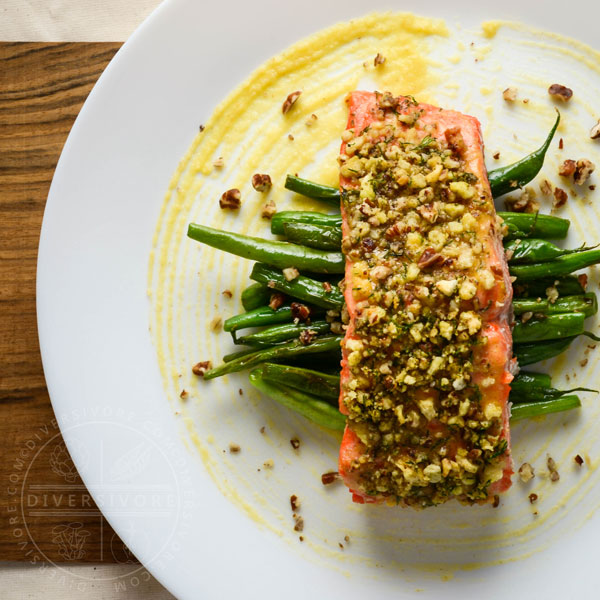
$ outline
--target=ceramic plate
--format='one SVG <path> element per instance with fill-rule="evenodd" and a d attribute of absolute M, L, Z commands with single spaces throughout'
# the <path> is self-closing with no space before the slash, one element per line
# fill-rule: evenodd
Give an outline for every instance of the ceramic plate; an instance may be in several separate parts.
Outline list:
<path fill-rule="evenodd" d="M 180 598 L 249 598 L 358 597 L 365 595 L 400 598 L 529 597 L 594 597 L 599 490 L 595 429 L 600 423 L 593 396 L 583 396 L 583 410 L 513 427 L 513 450 L 517 466 L 526 459 L 537 467 L 538 477 L 528 486 L 516 482 L 498 508 L 447 506 L 419 513 L 395 508 L 353 505 L 343 485 L 321 486 L 320 474 L 335 469 L 339 437 L 313 426 L 253 391 L 244 373 L 207 383 L 191 375 L 191 365 L 202 360 L 217 362 L 232 346 L 226 334 L 213 332 L 214 321 L 240 311 L 239 293 L 248 282 L 249 263 L 202 248 L 184 237 L 188 221 L 259 234 L 267 232 L 259 211 L 263 200 L 250 186 L 249 173 L 266 171 L 274 176 L 272 195 L 279 208 L 314 206 L 282 190 L 283 174 L 298 171 L 331 184 L 335 178 L 335 150 L 344 122 L 343 94 L 355 87 L 385 86 L 476 115 L 482 122 L 490 167 L 493 153 L 500 152 L 499 164 L 513 160 L 540 144 L 553 121 L 554 107 L 546 92 L 549 83 L 563 83 L 575 89 L 574 99 L 563 109 L 563 155 L 554 142 L 542 175 L 558 184 L 557 166 L 564 157 L 600 159 L 588 133 L 597 120 L 600 59 L 586 44 L 595 45 L 599 10 L 591 1 L 533 3 L 511 1 L 496 4 L 432 1 L 418 7 L 408 2 L 372 2 L 369 11 L 393 11 L 388 17 L 370 18 L 359 0 L 283 4 L 264 0 L 212 3 L 172 0 L 160 6 L 116 55 L 90 95 L 71 132 L 54 176 L 44 218 L 38 265 L 38 317 L 44 368 L 55 412 L 75 464 L 107 519 L 132 551 L 167 588 Z M 594 351 L 577 341 L 566 358 L 547 365 L 558 386 L 596 384 L 598 369 Z M 591 192 L 572 197 L 562 214 L 573 221 L 567 244 L 597 243 L 598 203 Z M 233 186 L 242 189 L 242 209 L 235 217 L 218 209 L 219 193 Z M 283 120 L 280 108 L 286 94 L 297 89 L 304 93 L 288 120 Z M 558 463 L 562 480 L 553 484 L 543 475 L 548 452 Z M 304 532 L 295 531 L 289 498 L 300 498 Z M 500 93 L 510 85 L 519 89 L 519 101 L 508 108 Z M 394 14 L 408 9 L 445 22 L 416 21 Z M 388 56 L 382 71 L 371 62 L 380 48 Z M 524 27 L 481 23 L 501 19 L 522 22 Z M 572 461 L 576 453 L 586 457 L 582 469 Z M 541 497 L 534 507 L 526 498 L 534 491 Z M 299 450 L 289 445 L 292 437 L 300 440 Z M 306 122 L 314 112 L 319 118 L 309 127 Z M 252 86 L 238 87 L 251 76 Z M 223 167 L 212 166 L 223 155 Z"/>

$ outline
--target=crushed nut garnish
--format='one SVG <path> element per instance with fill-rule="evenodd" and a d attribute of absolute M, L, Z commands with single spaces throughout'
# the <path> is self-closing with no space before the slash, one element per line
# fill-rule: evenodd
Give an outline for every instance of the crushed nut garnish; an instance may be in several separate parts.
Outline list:
<path fill-rule="evenodd" d="M 522 482 L 526 483 L 535 477 L 534 469 L 529 463 L 525 462 L 521 466 L 518 471 L 519 476 Z"/>
<path fill-rule="evenodd" d="M 300 342 L 304 345 L 310 345 L 314 341 L 317 336 L 317 331 L 310 329 L 301 331 L 299 338 Z"/>
<path fill-rule="evenodd" d="M 221 209 L 239 209 L 241 202 L 241 194 L 239 189 L 233 188 L 223 193 L 219 202 Z"/>
<path fill-rule="evenodd" d="M 300 506 L 300 502 L 298 499 L 297 495 L 294 494 L 290 496 L 290 505 L 293 512 L 297 512 L 298 511 Z"/>
<path fill-rule="evenodd" d="M 270 198 L 263 206 L 261 213 L 262 218 L 266 219 L 270 219 L 277 213 L 277 208 L 275 202 Z"/>
<path fill-rule="evenodd" d="M 216 332 L 221 330 L 223 321 L 221 317 L 220 316 L 216 316 L 211 320 L 210 324 L 210 328 L 211 330 Z"/>
<path fill-rule="evenodd" d="M 533 312 L 529 311 L 526 312 L 521 315 L 521 319 L 522 323 L 525 323 L 530 320 L 533 316 Z"/>
<path fill-rule="evenodd" d="M 552 482 L 557 482 L 560 478 L 560 476 L 557 469 L 555 461 L 548 454 L 547 459 L 547 465 L 549 472 L 549 477 Z"/>
<path fill-rule="evenodd" d="M 547 179 L 543 179 L 541 183 L 540 184 L 540 190 L 543 195 L 551 195 L 553 192 L 553 187 L 551 182 Z"/>
<path fill-rule="evenodd" d="M 289 111 L 298 99 L 302 92 L 300 91 L 296 91 L 288 95 L 282 106 L 282 113 L 285 114 Z"/>
<path fill-rule="evenodd" d="M 205 130 L 205 126 L 202 124 L 200 124 L 199 127 L 199 131 L 202 132 Z"/>
<path fill-rule="evenodd" d="M 508 102 L 512 102 L 516 100 L 517 96 L 517 89 L 513 87 L 509 87 L 504 90 L 502 96 L 503 94 L 503 99 Z"/>
<path fill-rule="evenodd" d="M 282 271 L 283 275 L 286 280 L 286 281 L 290 282 L 298 278 L 299 276 L 299 270 L 294 267 L 287 267 L 289 268 L 284 268 Z"/>
<path fill-rule="evenodd" d="M 233 454 L 236 454 L 240 452 L 241 451 L 241 447 L 237 444 L 233 443 L 230 443 L 229 446 L 229 452 Z"/>
<path fill-rule="evenodd" d="M 594 191 L 596 189 L 596 185 L 592 185 L 588 186 L 589 188 L 589 190 Z"/>
<path fill-rule="evenodd" d="M 558 148 L 561 150 L 564 149 L 564 142 L 562 136 L 559 140 Z"/>
<path fill-rule="evenodd" d="M 257 173 L 252 176 L 252 185 L 255 190 L 259 192 L 266 192 L 271 188 L 272 184 L 271 177 L 267 174 L 261 174 Z"/>
<path fill-rule="evenodd" d="M 306 305 L 297 302 L 293 302 L 290 307 L 291 309 L 293 319 L 298 319 L 299 321 L 304 322 L 309 318 L 310 314 L 310 309 Z"/>
<path fill-rule="evenodd" d="M 303 536 L 299 536 L 299 541 L 302 542 L 304 541 L 304 537 Z"/>
<path fill-rule="evenodd" d="M 584 291 L 586 291 L 588 283 L 588 275 L 586 274 L 581 274 L 577 276 L 577 278 L 579 283 L 582 287 Z"/>
<path fill-rule="evenodd" d="M 180 394 L 180 398 L 183 399 L 187 399 L 189 395 L 189 393 L 184 389 L 183 389 Z"/>
<path fill-rule="evenodd" d="M 500 156 L 500 152 L 496 152 L 493 156 L 493 157 L 495 160 L 499 160 Z"/>
<path fill-rule="evenodd" d="M 523 99 L 522 101 L 524 104 L 528 104 L 529 103 L 529 99 L 527 98 Z"/>
<path fill-rule="evenodd" d="M 338 542 L 338 544 L 339 548 L 343 550 L 344 549 L 344 545 L 340 542 Z"/>
<path fill-rule="evenodd" d="M 553 208 L 560 208 L 566 204 L 568 199 L 568 194 L 562 189 L 557 186 L 554 190 L 554 197 Z"/>
<path fill-rule="evenodd" d="M 290 443 L 294 450 L 298 450 L 300 446 L 300 441 L 298 438 L 294 437 L 295 438 L 290 439 Z"/>
<path fill-rule="evenodd" d="M 348 535 L 347 534 L 344 538 L 344 541 L 347 543 L 349 543 L 350 539 Z"/>
<path fill-rule="evenodd" d="M 528 498 L 531 504 L 534 504 L 538 499 L 538 495 L 534 493 L 530 493 L 532 494 L 529 494 Z"/>
<path fill-rule="evenodd" d="M 576 164 L 576 168 L 573 176 L 575 185 L 583 185 L 589 178 L 595 169 L 595 164 L 587 159 L 579 159 Z"/>
<path fill-rule="evenodd" d="M 331 284 L 329 282 L 325 281 L 322 284 L 322 286 L 325 292 L 327 293 L 331 292 L 332 288 Z"/>
<path fill-rule="evenodd" d="M 330 472 L 322 474 L 321 479 L 323 485 L 329 485 L 340 479 L 340 475 L 337 471 L 335 472 Z"/>
<path fill-rule="evenodd" d="M 566 102 L 570 100 L 573 95 L 573 91 L 569 88 L 560 84 L 552 84 L 548 89 L 549 95 L 556 99 Z"/>
<path fill-rule="evenodd" d="M 579 363 L 582 368 L 587 366 L 588 362 L 589 362 L 587 358 L 582 360 L 581 359 L 580 363 Z"/>
<path fill-rule="evenodd" d="M 513 212 L 534 213 L 539 211 L 540 207 L 540 203 L 535 198 L 535 192 L 531 187 L 525 188 L 527 189 L 522 190 L 519 196 L 515 198 L 510 197 L 505 200 L 505 204 L 508 210 Z"/>
<path fill-rule="evenodd" d="M 290 141 L 294 141 L 295 138 L 294 137 L 292 134 L 288 134 L 288 138 Z"/>
<path fill-rule="evenodd" d="M 227 289 L 222 292 L 222 295 L 227 298 L 230 299 L 233 297 L 233 293 L 229 290 Z"/>
<path fill-rule="evenodd" d="M 243 396 L 243 392 L 242 388 L 239 388 L 238 392 L 240 396 Z"/>
<path fill-rule="evenodd" d="M 221 168 L 225 165 L 223 157 L 219 157 L 214 161 L 213 162 L 213 167 L 217 168 Z"/>
<path fill-rule="evenodd" d="M 599 119 L 595 126 L 594 125 L 590 131 L 590 138 L 593 139 L 598 139 L 600 136 L 600 121 Z"/>
<path fill-rule="evenodd" d="M 580 466 L 582 466 L 584 463 L 584 459 L 578 454 L 574 457 L 574 461 Z"/>
<path fill-rule="evenodd" d="M 205 372 L 212 368 L 212 362 L 210 361 L 202 361 L 204 362 L 199 362 L 192 367 L 192 371 L 195 375 L 204 377 Z"/>
<path fill-rule="evenodd" d="M 560 176 L 564 177 L 568 177 L 572 176 L 575 172 L 576 168 L 576 162 L 571 159 L 567 159 L 559 166 L 559 170 L 558 172 Z"/>
<path fill-rule="evenodd" d="M 295 525 L 294 526 L 294 531 L 299 532 L 303 531 L 304 527 L 304 519 L 300 516 L 296 515 L 294 518 Z"/>
<path fill-rule="evenodd" d="M 386 59 L 384 56 L 379 53 L 378 52 L 374 59 L 374 66 L 376 67 L 385 63 Z"/>
<path fill-rule="evenodd" d="M 285 300 L 285 295 L 279 292 L 274 292 L 276 293 L 271 294 L 269 304 L 268 306 L 273 310 L 277 310 L 279 308 L 284 304 Z"/>
<path fill-rule="evenodd" d="M 271 288 L 271 289 L 275 288 L 276 284 L 276 281 L 272 280 L 269 280 L 267 283 L 267 287 Z"/>
<path fill-rule="evenodd" d="M 305 121 L 305 125 L 309 127 L 313 125 L 318 119 L 317 115 L 313 113 L 314 114 L 311 114 L 309 118 Z"/>
<path fill-rule="evenodd" d="M 262 426 L 259 431 L 260 433 L 264 435 L 266 432 L 266 427 L 264 426 Z"/>
<path fill-rule="evenodd" d="M 550 303 L 550 304 L 554 304 L 558 298 L 559 297 L 559 293 L 557 287 L 556 287 L 559 283 L 559 281 L 555 281 L 553 286 L 546 288 L 545 293 L 547 298 Z"/>
<path fill-rule="evenodd" d="M 493 500 L 492 507 L 494 508 L 498 507 L 500 503 L 500 498 L 498 494 L 494 495 Z"/>

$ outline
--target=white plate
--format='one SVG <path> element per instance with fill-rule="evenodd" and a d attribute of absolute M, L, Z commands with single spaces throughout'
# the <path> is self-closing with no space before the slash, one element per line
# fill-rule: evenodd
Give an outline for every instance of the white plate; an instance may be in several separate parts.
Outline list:
<path fill-rule="evenodd" d="M 309 433 L 302 423 L 252 396 L 251 404 L 259 418 L 252 424 L 254 434 L 266 412 L 273 411 L 273 422 L 289 433 L 300 429 L 308 440 L 303 461 L 297 461 L 274 431 L 271 449 L 283 457 L 280 494 L 268 499 L 248 498 L 251 508 L 243 511 L 226 483 L 218 487 L 208 470 L 229 476 L 210 454 L 210 435 L 201 422 L 194 423 L 206 451 L 202 462 L 165 394 L 149 329 L 148 261 L 160 208 L 172 175 L 196 133 L 218 103 L 257 66 L 301 38 L 337 22 L 364 15 L 365 3 L 355 0 L 288 4 L 265 1 L 204 3 L 193 0 L 172 0 L 162 5 L 122 48 L 100 79 L 76 121 L 58 165 L 45 211 L 38 264 L 38 318 L 44 369 L 55 412 L 76 466 L 110 523 L 135 554 L 168 589 L 181 598 L 246 596 L 252 598 L 355 597 L 364 594 L 399 597 L 439 597 L 537 597 L 544 588 L 545 598 L 595 597 L 598 486 L 590 475 L 585 496 L 567 500 L 534 548 L 523 531 L 511 542 L 501 538 L 502 518 L 492 522 L 477 508 L 440 509 L 430 523 L 427 514 L 376 512 L 375 524 L 369 523 L 371 507 L 356 509 L 342 489 L 327 493 L 300 484 L 318 478 L 320 465 L 335 465 L 335 456 L 317 451 L 319 442 L 334 450 L 336 441 L 323 432 Z M 418 11 L 472 29 L 487 19 L 514 19 L 595 45 L 599 10 L 593 2 L 535 3 L 507 0 L 492 7 L 481 2 L 431 0 Z M 301 547 L 288 522 L 270 522 L 271 504 L 275 521 L 284 513 L 281 500 L 304 489 L 307 543 Z M 459 534 L 461 518 L 465 529 L 481 523 L 481 535 L 498 541 L 482 550 L 474 543 L 465 548 Z M 445 547 L 429 557 L 427 540 L 444 537 L 443 520 L 447 518 L 456 526 Z M 355 536 L 341 561 L 336 537 L 346 519 Z M 228 412 L 213 432 L 220 449 L 236 416 Z M 411 2 L 372 2 L 368 9 L 415 10 Z M 360 523 L 379 531 L 381 545 L 361 535 Z M 255 462 L 268 458 L 263 448 L 242 447 Z M 414 539 L 414 553 L 402 537 L 408 527 Z M 544 428 L 522 429 L 542 441 Z M 582 230 L 588 228 L 584 213 L 575 211 Z M 489 564 L 480 568 L 461 569 L 467 562 Z M 326 514 L 322 532 L 315 529 L 322 511 Z M 258 495 L 272 489 L 260 479 Z M 564 472 L 565 486 L 578 475 Z M 242 379 L 230 379 L 234 393 Z M 231 476 L 234 490 L 239 475 L 234 469 Z M 322 461 L 314 468 L 308 458 Z"/>

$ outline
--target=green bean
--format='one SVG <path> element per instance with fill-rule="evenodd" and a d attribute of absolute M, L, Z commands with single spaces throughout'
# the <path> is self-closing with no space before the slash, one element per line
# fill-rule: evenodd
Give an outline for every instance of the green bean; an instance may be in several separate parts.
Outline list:
<path fill-rule="evenodd" d="M 515 422 L 527 418 L 531 418 L 553 413 L 565 411 L 580 407 L 581 403 L 579 397 L 575 395 L 571 395 L 560 398 L 546 401 L 536 402 L 528 402 L 512 406 L 511 413 L 511 422 Z"/>
<path fill-rule="evenodd" d="M 547 299 L 543 299 L 524 298 L 512 300 L 513 310 L 515 315 L 519 315 L 527 312 L 531 312 L 541 314 L 556 314 L 574 312 L 578 312 L 583 314 L 587 317 L 592 316 L 597 313 L 598 307 L 597 298 L 595 293 L 588 293 L 583 295 L 559 297 L 554 303 L 550 303 Z"/>
<path fill-rule="evenodd" d="M 560 296 L 581 295 L 585 290 L 576 276 L 569 275 L 557 278 L 545 278 L 524 282 L 516 282 L 512 285 L 515 296 L 521 297 L 544 298 L 546 295 L 546 290 L 551 287 L 556 287 Z"/>
<path fill-rule="evenodd" d="M 251 372 L 249 376 L 252 385 L 284 406 L 297 412 L 312 421 L 326 428 L 338 431 L 343 431 L 345 427 L 345 417 L 334 407 L 320 399 L 293 388 L 269 381 L 263 378 L 261 369 L 256 369 Z"/>
<path fill-rule="evenodd" d="M 252 327 L 257 327 L 267 325 L 273 325 L 290 321 L 293 319 L 291 306 L 284 305 L 274 310 L 268 306 L 262 306 L 253 310 L 231 317 L 225 321 L 223 327 L 226 332 L 233 332 L 242 329 Z"/>
<path fill-rule="evenodd" d="M 241 295 L 242 306 L 247 312 L 269 303 L 270 297 L 273 292 L 265 285 L 257 283 L 253 283 L 248 287 L 244 289 Z"/>
<path fill-rule="evenodd" d="M 517 278 L 517 281 L 528 281 L 537 279 L 543 277 L 555 277 L 571 273 L 580 269 L 596 264 L 600 262 L 600 249 L 589 250 L 560 257 L 548 262 L 509 266 L 511 275 Z"/>
<path fill-rule="evenodd" d="M 300 275 L 292 281 L 287 281 L 282 272 L 260 263 L 255 263 L 250 277 L 254 280 L 272 286 L 272 289 L 278 290 L 298 299 L 329 309 L 341 309 L 344 299 L 342 294 L 336 285 L 331 285 L 331 289 L 327 292 L 324 288 L 322 282 Z"/>
<path fill-rule="evenodd" d="M 227 363 L 242 357 L 247 356 L 256 352 L 256 348 L 247 348 L 242 350 L 227 354 L 223 358 L 223 362 Z"/>
<path fill-rule="evenodd" d="M 516 322 L 513 329 L 512 335 L 514 343 L 529 343 L 543 341 L 568 337 L 582 334 L 584 330 L 585 315 L 581 313 L 564 313 L 550 315 L 544 318 L 533 318 L 524 323 L 520 321 Z"/>
<path fill-rule="evenodd" d="M 298 340 L 289 343 L 262 349 L 252 352 L 229 361 L 215 368 L 208 370 L 204 375 L 205 380 L 211 379 L 242 370 L 246 370 L 264 362 L 283 360 L 305 354 L 312 354 L 329 352 L 339 347 L 342 337 L 340 336 L 326 336 L 317 338 L 310 344 L 305 345 Z"/>
<path fill-rule="evenodd" d="M 339 189 L 335 187 L 318 184 L 296 176 L 288 174 L 286 178 L 285 188 L 309 198 L 325 201 L 340 208 L 340 194 Z"/>
<path fill-rule="evenodd" d="M 527 390 L 532 388 L 541 389 L 551 388 L 551 378 L 548 374 L 523 371 L 520 371 L 511 383 L 511 396 L 513 393 L 520 394 L 525 394 Z"/>
<path fill-rule="evenodd" d="M 492 196 L 496 198 L 525 185 L 531 181 L 539 172 L 543 166 L 545 155 L 557 129 L 560 119 L 560 114 L 557 110 L 557 118 L 550 132 L 541 147 L 520 160 L 510 165 L 489 171 L 488 176 L 492 192 Z"/>
<path fill-rule="evenodd" d="M 302 332 L 313 332 L 317 335 L 331 333 L 330 323 L 323 321 L 315 321 L 309 325 L 300 323 L 286 323 L 270 327 L 261 331 L 243 336 L 236 339 L 236 344 L 242 344 L 256 346 L 270 346 L 291 340 L 299 338 Z"/>
<path fill-rule="evenodd" d="M 508 253 L 510 264 L 542 262 L 546 262 L 562 256 L 596 248 L 584 246 L 574 249 L 564 249 L 557 246 L 546 240 L 540 239 L 517 239 L 505 243 L 505 249 Z"/>
<path fill-rule="evenodd" d="M 550 215 L 545 215 L 538 213 L 520 213 L 499 211 L 498 214 L 504 221 L 508 228 L 508 233 L 504 239 L 507 240 L 518 238 L 561 239 L 566 237 L 570 224 L 568 220 Z"/>
<path fill-rule="evenodd" d="M 267 240 L 219 230 L 193 223 L 188 226 L 188 236 L 197 241 L 248 259 L 259 261 L 281 269 L 292 266 L 301 269 L 321 273 L 343 273 L 345 266 L 344 258 L 341 252 L 329 252 L 305 247 L 285 242 Z"/>
<path fill-rule="evenodd" d="M 552 388 L 541 388 L 531 387 L 531 388 L 521 393 L 514 393 L 511 388 L 510 398 L 511 402 L 519 404 L 530 402 L 539 402 L 557 399 L 573 393 L 574 392 L 582 391 L 596 393 L 599 391 L 587 388 L 579 387 L 568 390 L 560 390 Z"/>
<path fill-rule="evenodd" d="M 304 223 L 284 223 L 284 232 L 288 241 L 307 246 L 324 250 L 339 250 L 342 242 L 342 232 L 340 227 L 334 226 L 315 225 Z"/>
<path fill-rule="evenodd" d="M 312 395 L 319 397 L 337 407 L 340 393 L 340 375 L 331 375 L 313 370 L 272 363 L 266 363 L 262 365 L 261 370 L 263 379 L 307 392 Z"/>
<path fill-rule="evenodd" d="M 573 336 L 564 338 L 551 340 L 543 342 L 520 344 L 515 344 L 513 351 L 514 355 L 517 359 L 518 363 L 521 367 L 541 361 L 547 360 L 555 357 L 566 351 L 572 342 L 578 336 Z"/>
<path fill-rule="evenodd" d="M 284 235 L 284 224 L 298 223 L 316 225 L 314 226 L 341 227 L 342 221 L 340 214 L 329 215 L 324 213 L 309 211 L 281 211 L 272 216 L 271 223 L 271 233 L 278 235 Z"/>

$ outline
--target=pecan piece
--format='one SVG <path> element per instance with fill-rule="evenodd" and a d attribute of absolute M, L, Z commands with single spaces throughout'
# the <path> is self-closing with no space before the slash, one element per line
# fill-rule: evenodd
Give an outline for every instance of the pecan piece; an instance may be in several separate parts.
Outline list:
<path fill-rule="evenodd" d="M 239 209 L 241 202 L 241 194 L 239 189 L 233 188 L 223 193 L 219 202 L 221 209 Z"/>
<path fill-rule="evenodd" d="M 379 53 L 378 52 L 374 59 L 374 66 L 376 67 L 385 63 L 386 59 L 384 56 Z"/>
<path fill-rule="evenodd" d="M 420 269 L 434 268 L 433 267 L 441 265 L 445 260 L 443 256 L 437 252 L 433 248 L 427 247 L 423 252 L 417 264 Z"/>
<path fill-rule="evenodd" d="M 317 331 L 310 329 L 306 329 L 308 330 L 303 330 L 300 334 L 299 338 L 301 343 L 306 346 L 311 344 L 317 336 Z"/>
<path fill-rule="evenodd" d="M 512 87 L 507 87 L 503 92 L 503 99 L 508 102 L 512 102 L 516 100 L 517 96 L 517 89 Z"/>
<path fill-rule="evenodd" d="M 296 302 L 292 302 L 291 307 L 292 317 L 302 322 L 306 321 L 310 315 L 310 309 L 306 305 Z"/>
<path fill-rule="evenodd" d="M 268 200 L 264 205 L 262 209 L 261 214 L 262 218 L 267 219 L 271 219 L 277 211 L 276 203 L 272 200 Z"/>
<path fill-rule="evenodd" d="M 560 166 L 558 172 L 560 176 L 565 177 L 569 177 L 575 173 L 576 167 L 576 162 L 570 159 L 566 159 Z"/>
<path fill-rule="evenodd" d="M 552 84 L 548 89 L 548 93 L 555 99 L 565 102 L 569 101 L 573 95 L 573 91 L 569 88 L 560 84 Z"/>
<path fill-rule="evenodd" d="M 568 199 L 568 195 L 563 189 L 556 187 L 554 191 L 554 197 L 555 199 L 553 204 L 553 208 L 559 208 L 565 205 Z"/>
<path fill-rule="evenodd" d="M 285 295 L 279 292 L 276 292 L 271 295 L 269 305 L 268 305 L 271 309 L 276 310 L 284 304 L 285 300 Z"/>
<path fill-rule="evenodd" d="M 294 104 L 298 99 L 302 92 L 300 91 L 296 91 L 288 95 L 282 106 L 282 113 L 285 114 L 291 109 Z"/>
<path fill-rule="evenodd" d="M 583 185 L 589 178 L 595 169 L 595 164 L 587 159 L 581 159 L 577 161 L 576 166 L 573 177 L 576 185 Z"/>
<path fill-rule="evenodd" d="M 212 368 L 212 362 L 210 361 L 202 361 L 204 362 L 199 362 L 195 365 L 192 367 L 192 371 L 195 375 L 203 377 L 206 372 L 207 371 Z"/>
<path fill-rule="evenodd" d="M 598 122 L 594 125 L 590 131 L 590 138 L 592 139 L 596 139 L 600 138 L 600 120 L 598 120 Z"/>
<path fill-rule="evenodd" d="M 272 184 L 271 177 L 267 174 L 257 174 L 252 175 L 252 185 L 255 190 L 259 192 L 266 192 L 271 188 Z"/>

